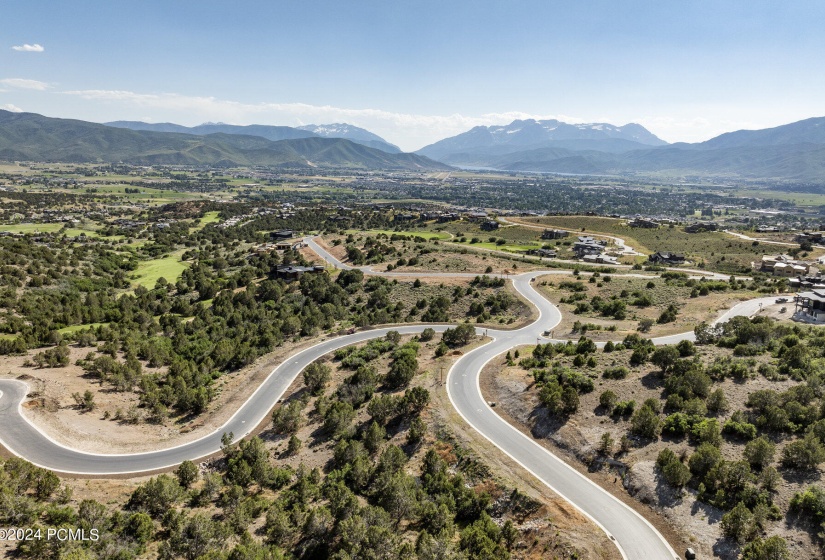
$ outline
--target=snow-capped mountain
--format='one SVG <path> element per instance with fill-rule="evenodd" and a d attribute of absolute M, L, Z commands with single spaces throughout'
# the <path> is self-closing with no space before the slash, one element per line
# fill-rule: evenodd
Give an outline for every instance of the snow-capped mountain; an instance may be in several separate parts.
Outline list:
<path fill-rule="evenodd" d="M 561 148 L 575 150 L 595 150 L 615 153 L 668 144 L 640 125 L 633 123 L 622 126 L 618 126 L 607 123 L 570 124 L 555 120 L 540 120 L 515 120 L 507 126 L 478 126 L 465 133 L 439 141 L 421 149 L 417 153 L 436 159 L 455 159 L 456 154 L 479 155 L 499 155 L 527 149 L 552 148 Z"/>
<path fill-rule="evenodd" d="M 400 148 L 388 142 L 379 136 L 369 131 L 359 127 L 345 123 L 332 123 L 334 124 L 316 125 L 313 124 L 297 127 L 301 130 L 307 131 L 322 137 L 333 138 L 343 138 L 375 148 L 392 153 L 401 153 Z"/>

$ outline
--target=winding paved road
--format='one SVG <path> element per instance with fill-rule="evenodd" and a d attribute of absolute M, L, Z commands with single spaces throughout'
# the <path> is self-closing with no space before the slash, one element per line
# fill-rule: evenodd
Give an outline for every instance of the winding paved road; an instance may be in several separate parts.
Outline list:
<path fill-rule="evenodd" d="M 505 421 L 484 401 L 479 384 L 480 373 L 488 362 L 515 346 L 549 341 L 541 333 L 559 324 L 561 317 L 559 309 L 535 290 L 532 281 L 539 276 L 570 271 L 528 271 L 512 277 L 515 289 L 538 309 L 538 320 L 517 330 L 476 329 L 479 334 L 485 334 L 493 340 L 463 355 L 451 368 L 447 377 L 447 391 L 452 404 L 468 424 L 602 528 L 615 542 L 623 558 L 635 560 L 655 560 L 679 558 L 676 553 L 658 531 L 639 514 Z M 21 406 L 29 390 L 26 383 L 16 380 L 0 380 L 0 442 L 13 453 L 43 467 L 63 473 L 105 476 L 140 473 L 170 468 L 187 459 L 198 459 L 220 451 L 222 434 L 232 432 L 237 440 L 249 434 L 262 421 L 299 373 L 314 360 L 339 348 L 383 336 L 392 329 L 404 334 L 417 333 L 429 326 L 442 333 L 447 325 L 403 325 L 395 327 L 376 329 L 328 339 L 291 356 L 273 370 L 255 392 L 220 429 L 193 442 L 152 452 L 129 454 L 92 454 L 68 448 L 49 438 L 23 416 Z M 720 317 L 720 322 L 736 315 L 751 315 L 772 297 L 740 303 Z M 327 262 L 343 269 L 350 269 L 313 240 L 307 238 L 307 243 Z M 669 344 L 694 337 L 692 332 L 654 339 L 656 344 Z M 413 273 L 414 276 L 445 276 L 437 273 Z M 392 276 L 411 276 L 411 273 L 382 273 Z M 473 277 L 477 274 L 448 274 L 452 276 Z"/>

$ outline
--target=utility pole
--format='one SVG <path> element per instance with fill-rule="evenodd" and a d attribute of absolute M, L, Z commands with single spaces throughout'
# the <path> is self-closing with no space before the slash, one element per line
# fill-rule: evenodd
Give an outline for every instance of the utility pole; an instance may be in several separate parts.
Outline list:
<path fill-rule="evenodd" d="M 440 383 L 443 387 L 444 382 L 443 377 L 443 373 L 444 367 L 442 364 L 440 367 Z"/>

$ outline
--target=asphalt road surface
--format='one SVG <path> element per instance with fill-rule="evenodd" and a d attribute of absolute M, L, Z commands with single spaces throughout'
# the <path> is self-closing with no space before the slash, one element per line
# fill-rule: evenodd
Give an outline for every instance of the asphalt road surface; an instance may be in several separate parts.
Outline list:
<path fill-rule="evenodd" d="M 516 346 L 550 342 L 541 334 L 559 324 L 561 316 L 560 310 L 535 290 L 532 281 L 540 276 L 565 270 L 527 272 L 511 277 L 515 288 L 538 309 L 539 318 L 523 328 L 512 331 L 477 329 L 477 334 L 485 334 L 493 340 L 461 357 L 450 370 L 446 381 L 449 399 L 468 424 L 601 527 L 613 540 L 624 558 L 636 560 L 659 560 L 679 557 L 662 536 L 639 514 L 502 419 L 483 399 L 479 384 L 480 372 L 489 361 Z M 185 460 L 196 460 L 220 451 L 222 434 L 231 432 L 237 440 L 251 433 L 267 416 L 289 386 L 304 368 L 317 359 L 339 348 L 383 336 L 392 329 L 404 334 L 418 333 L 428 326 L 442 333 L 447 325 L 406 325 L 396 327 L 368 330 L 328 339 L 289 357 L 271 372 L 255 392 L 220 429 L 196 441 L 156 451 L 131 454 L 92 454 L 68 448 L 50 439 L 22 415 L 21 406 L 29 390 L 26 382 L 0 379 L 0 442 L 13 453 L 41 466 L 61 473 L 105 476 L 146 472 L 173 467 Z M 762 298 L 741 303 L 724 314 L 719 320 L 726 320 L 735 315 L 752 315 L 774 298 Z M 341 269 L 350 269 L 309 238 L 307 243 L 327 262 Z M 693 332 L 654 339 L 656 344 L 672 344 L 684 339 L 693 339 Z M 473 277 L 477 274 L 414 273 L 413 276 L 452 276 Z M 410 273 L 381 273 L 392 276 L 411 276 Z M 367 273 L 376 273 L 367 267 L 363 267 Z"/>

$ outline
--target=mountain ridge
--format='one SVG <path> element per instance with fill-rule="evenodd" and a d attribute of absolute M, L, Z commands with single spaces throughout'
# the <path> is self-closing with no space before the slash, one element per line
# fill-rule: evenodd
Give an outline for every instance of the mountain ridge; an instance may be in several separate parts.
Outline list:
<path fill-rule="evenodd" d="M 132 130 L 192 134 L 202 136 L 218 133 L 257 136 L 274 141 L 312 137 L 341 138 L 391 153 L 401 153 L 400 149 L 396 146 L 387 142 L 380 137 L 364 129 L 343 123 L 337 123 L 333 125 L 313 125 L 297 127 L 270 125 L 232 125 L 224 123 L 205 123 L 192 127 L 167 122 L 163 123 L 148 123 L 140 121 L 121 121 L 104 122 L 103 125 Z M 324 132 L 316 132 L 311 127 Z"/>
<path fill-rule="evenodd" d="M 142 165 L 164 164 L 173 165 L 205 165 L 238 166 L 257 165 L 295 167 L 347 167 L 360 169 L 437 170 L 452 169 L 446 165 L 415 154 L 392 154 L 344 139 L 313 136 L 273 141 L 258 136 L 219 132 L 203 135 L 128 129 L 73 119 L 57 119 L 33 113 L 22 113 L 0 110 L 0 160 L 58 161 L 83 163 L 104 162 L 124 162 Z"/>
<path fill-rule="evenodd" d="M 579 138 L 562 138 L 528 144 L 526 138 L 535 140 L 537 121 L 528 124 L 532 131 L 517 142 L 496 141 L 494 136 L 520 134 L 526 121 L 515 121 L 505 127 L 476 127 L 460 135 L 440 141 L 416 152 L 451 165 L 513 171 L 590 174 L 665 173 L 676 175 L 701 174 L 825 183 L 825 117 L 816 117 L 767 129 L 728 132 L 704 142 L 648 145 L 626 138 L 617 137 L 620 127 L 611 126 L 611 136 L 597 134 L 599 123 L 577 126 L 579 131 L 587 129 Z M 553 124 L 558 121 L 544 121 Z"/>

